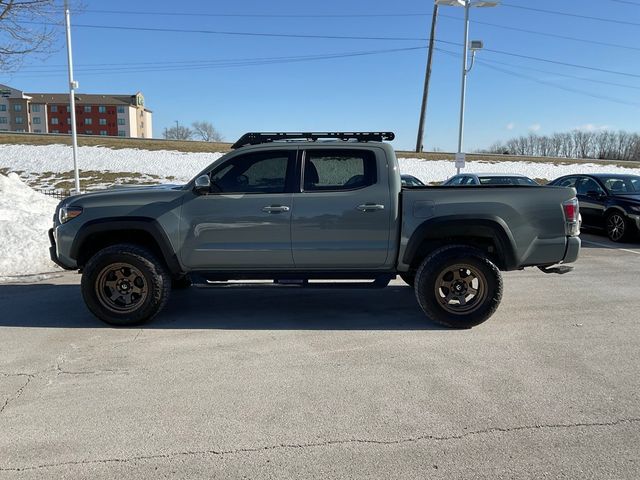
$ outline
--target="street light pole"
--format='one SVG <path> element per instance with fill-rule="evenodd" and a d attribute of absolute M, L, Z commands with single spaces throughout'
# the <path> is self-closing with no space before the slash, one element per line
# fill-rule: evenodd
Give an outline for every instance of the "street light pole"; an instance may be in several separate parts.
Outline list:
<path fill-rule="evenodd" d="M 465 111 L 466 89 L 468 68 L 467 67 L 468 48 L 469 36 L 469 20 L 470 0 L 464 0 L 465 17 L 463 49 L 462 68 L 462 79 L 459 126 L 457 154 L 462 154 L 463 144 L 464 119 Z M 457 174 L 460 174 L 460 167 L 457 167 Z"/>
<path fill-rule="evenodd" d="M 469 23 L 470 9 L 475 7 L 480 8 L 495 7 L 499 5 L 499 1 L 493 0 L 435 0 L 436 4 L 451 6 L 462 7 L 465 9 L 465 18 L 462 67 L 461 97 L 460 106 L 459 132 L 458 135 L 458 146 L 456 156 L 456 165 L 457 173 L 460 174 L 460 165 L 464 166 L 463 139 L 466 91 L 467 75 L 473 65 L 473 56 L 470 68 L 467 67 L 468 62 L 469 40 Z M 474 53 L 482 48 L 482 42 L 474 42 L 471 48 Z"/>
<path fill-rule="evenodd" d="M 434 7 L 430 34 L 424 85 L 421 109 L 416 146 L 416 152 L 418 153 L 423 150 L 423 146 L 424 128 L 426 113 L 430 81 L 432 66 L 433 52 L 439 4 L 434 2 Z"/>
<path fill-rule="evenodd" d="M 68 62 L 69 92 L 70 97 L 69 102 L 71 125 L 71 131 L 73 155 L 75 186 L 75 191 L 78 195 L 80 192 L 80 185 L 79 172 L 77 158 L 78 154 L 77 133 L 75 103 L 75 89 L 78 88 L 78 83 L 74 80 L 73 69 L 72 47 L 71 40 L 70 11 L 68 5 L 68 0 L 65 0 L 64 5 L 65 15 L 66 37 Z"/>

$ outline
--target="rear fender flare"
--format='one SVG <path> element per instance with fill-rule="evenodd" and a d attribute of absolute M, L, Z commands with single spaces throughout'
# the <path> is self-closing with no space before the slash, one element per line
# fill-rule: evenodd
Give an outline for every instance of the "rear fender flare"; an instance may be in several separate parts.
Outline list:
<path fill-rule="evenodd" d="M 436 240 L 454 238 L 458 241 L 468 238 L 484 238 L 493 240 L 497 250 L 496 254 L 501 264 L 501 269 L 506 270 L 518 269 L 518 262 L 516 256 L 516 244 L 512 234 L 506 223 L 500 218 L 495 216 L 480 218 L 475 215 L 456 215 L 454 216 L 445 216 L 427 220 L 418 226 L 410 237 L 402 259 L 404 264 L 411 264 L 420 247 L 425 240 Z"/>

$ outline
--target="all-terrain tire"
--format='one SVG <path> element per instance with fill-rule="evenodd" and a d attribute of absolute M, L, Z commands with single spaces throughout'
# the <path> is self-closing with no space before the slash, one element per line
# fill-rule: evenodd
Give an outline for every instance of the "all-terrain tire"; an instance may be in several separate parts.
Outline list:
<path fill-rule="evenodd" d="M 425 258 L 418 269 L 414 288 L 418 302 L 425 313 L 431 320 L 449 327 L 464 329 L 479 325 L 491 317 L 498 307 L 502 298 L 503 286 L 501 274 L 495 264 L 481 251 L 472 247 L 461 245 L 452 245 L 438 249 Z"/>
<path fill-rule="evenodd" d="M 101 249 L 84 266 L 81 284 L 82 295 L 89 310 L 99 319 L 109 324 L 119 326 L 129 326 L 136 325 L 149 321 L 159 313 L 168 300 L 171 289 L 171 278 L 164 265 L 153 253 L 142 247 L 130 244 L 118 244 Z"/>

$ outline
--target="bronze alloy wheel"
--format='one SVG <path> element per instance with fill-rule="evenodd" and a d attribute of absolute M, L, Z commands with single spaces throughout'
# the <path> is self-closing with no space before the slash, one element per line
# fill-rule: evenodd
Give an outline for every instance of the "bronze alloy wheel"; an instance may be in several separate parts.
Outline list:
<path fill-rule="evenodd" d="M 97 298 L 103 307 L 115 313 L 126 313 L 134 311 L 142 305 L 148 296 L 148 288 L 146 279 L 139 269 L 128 263 L 114 263 L 107 266 L 101 270 L 95 283 L 95 290 Z"/>
<path fill-rule="evenodd" d="M 434 285 L 436 298 L 443 309 L 452 314 L 459 315 L 465 315 L 475 311 L 483 305 L 487 295 L 487 280 L 483 273 L 478 269 L 472 266 L 463 264 L 454 264 L 445 268 L 438 276 Z"/>
<path fill-rule="evenodd" d="M 626 226 L 625 220 L 620 213 L 612 213 L 607 219 L 607 224 L 606 226 L 608 235 L 611 240 L 616 242 L 621 240 L 625 236 Z"/>

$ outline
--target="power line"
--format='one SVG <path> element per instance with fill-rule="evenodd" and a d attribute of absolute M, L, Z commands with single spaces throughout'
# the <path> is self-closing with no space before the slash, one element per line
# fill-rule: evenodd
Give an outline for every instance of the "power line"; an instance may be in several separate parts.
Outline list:
<path fill-rule="evenodd" d="M 263 14 L 241 13 L 208 13 L 174 12 L 150 12 L 134 11 L 112 10 L 101 10 L 85 9 L 81 13 L 119 14 L 126 15 L 163 16 L 212 17 L 228 17 L 251 18 L 370 18 L 403 17 L 430 16 L 430 14 L 418 12 L 412 13 L 394 13 L 364 14 L 360 13 L 354 14 Z"/>
<path fill-rule="evenodd" d="M 630 0 L 609 0 L 618 3 L 631 5 L 640 7 L 640 3 L 635 2 Z"/>
<path fill-rule="evenodd" d="M 424 46 L 414 47 L 357 52 L 302 56 L 282 57 L 269 57 L 249 59 L 225 60 L 221 60 L 187 64 L 180 64 L 181 62 L 172 63 L 155 67 L 129 68 L 131 67 L 113 68 L 77 68 L 75 72 L 79 71 L 85 75 L 101 75 L 106 72 L 114 74 L 123 73 L 141 73 L 195 70 L 266 65 L 324 60 L 403 52 L 415 50 L 425 50 Z M 55 70 L 45 70 L 29 72 L 36 75 L 27 75 L 15 74 L 21 76 L 48 76 L 42 74 L 55 74 L 61 72 L 62 68 Z"/>
<path fill-rule="evenodd" d="M 566 91 L 579 94 L 593 98 L 612 102 L 625 105 L 631 105 L 640 108 L 640 103 L 632 102 L 618 98 L 601 95 L 574 88 L 561 85 L 534 77 L 491 65 L 483 60 L 476 59 L 476 62 L 484 67 L 512 76 L 528 80 L 541 84 Z M 458 53 L 453 52 L 443 49 L 436 48 L 437 50 L 450 56 L 455 57 L 459 57 Z"/>
<path fill-rule="evenodd" d="M 308 38 L 335 39 L 376 40 L 426 41 L 426 38 L 403 37 L 369 37 L 353 36 L 319 35 L 246 32 L 239 32 L 204 30 L 174 29 L 168 28 L 137 27 L 133 27 L 110 25 L 98 25 L 76 24 L 76 28 L 112 29 L 119 30 L 139 31 L 154 32 L 187 33 L 253 36 L 263 37 Z M 484 51 L 542 62 L 611 74 L 636 78 L 640 78 L 639 74 L 630 73 L 577 64 L 520 54 L 499 50 L 485 48 Z M 441 40 L 435 40 L 439 43 L 451 45 L 460 46 L 460 43 Z M 37 22 L 21 22 L 24 23 L 39 23 Z"/>
<path fill-rule="evenodd" d="M 115 10 L 91 10 L 83 10 L 82 13 L 92 13 L 126 15 L 162 16 L 211 17 L 248 18 L 367 18 L 406 17 L 431 16 L 431 14 L 422 12 L 404 13 L 356 14 L 258 14 L 236 13 L 209 13 L 203 12 L 195 13 L 171 11 L 173 12 L 150 12 Z M 531 34 L 598 45 L 615 48 L 640 51 L 640 47 L 593 40 L 533 30 L 514 27 L 487 22 L 472 20 L 472 23 Z M 440 17 L 457 20 L 462 20 L 459 18 L 451 15 L 441 14 Z M 610 0 L 625 3 L 631 3 L 627 0 Z"/>
<path fill-rule="evenodd" d="M 627 25 L 636 26 L 640 26 L 640 23 L 622 20 L 606 18 L 584 15 L 573 13 L 542 9 L 538 8 L 511 4 L 502 2 L 500 5 L 502 6 L 536 12 L 578 18 L 592 20 L 603 22 Z"/>
<path fill-rule="evenodd" d="M 84 12 L 108 14 L 170 16 L 207 17 L 238 17 L 242 18 L 246 17 L 265 18 L 371 18 L 404 17 L 431 16 L 431 14 L 422 12 L 406 13 L 359 14 L 248 14 L 244 13 L 240 14 L 236 13 L 229 14 L 211 13 L 166 12 L 148 12 L 113 10 L 84 10 Z M 537 35 L 598 45 L 616 48 L 621 48 L 631 50 L 640 51 L 640 47 L 626 45 L 593 40 L 514 27 L 487 22 L 472 20 L 472 23 Z M 450 15 L 440 14 L 441 17 L 450 19 L 461 20 L 460 18 Z M 634 5 L 640 6 L 640 4 L 631 3 L 627 0 L 610 0 L 625 3 L 630 3 Z"/>
<path fill-rule="evenodd" d="M 624 105 L 631 105 L 640 108 L 640 103 L 632 102 L 622 99 L 596 94 L 573 88 L 538 79 L 537 78 L 522 74 L 484 63 L 482 60 L 477 62 L 486 67 L 510 75 L 526 79 L 545 85 L 571 92 L 580 94 L 594 98 L 608 101 Z"/>
<path fill-rule="evenodd" d="M 640 47 L 636 47 L 628 45 L 619 44 L 587 39 L 552 33 L 514 27 L 476 20 L 471 20 L 473 24 L 483 25 L 514 31 L 560 39 L 592 44 L 609 47 L 640 51 Z M 459 20 L 461 19 L 454 16 L 441 14 L 440 16 L 445 18 Z"/>
<path fill-rule="evenodd" d="M 239 32 L 212 30 L 190 29 L 165 28 L 155 27 L 135 27 L 111 25 L 104 25 L 82 24 L 75 23 L 73 28 L 107 29 L 129 31 L 140 31 L 170 33 L 190 33 L 241 36 L 264 37 L 298 38 L 321 39 L 358 40 L 408 41 L 425 41 L 428 39 L 421 37 L 391 37 L 357 36 L 324 35 L 306 34 L 291 34 L 259 32 Z M 22 24 L 35 24 L 45 26 L 60 26 L 56 23 L 44 22 L 25 22 L 15 22 Z"/>
<path fill-rule="evenodd" d="M 416 41 L 428 41 L 428 38 L 412 37 L 378 37 L 356 36 L 322 35 L 243 32 L 217 31 L 211 30 L 172 29 L 164 28 L 113 26 L 77 24 L 73 27 L 88 28 L 129 30 L 138 31 L 185 33 L 216 34 L 220 35 L 277 37 L 292 38 L 365 40 Z M 609 47 L 636 51 L 640 51 L 640 47 L 587 39 L 552 33 L 514 27 L 487 22 L 471 20 L 476 24 L 541 36 Z M 266 14 L 201 14 L 175 13 L 175 15 L 204 16 L 208 15 L 215 16 L 270 16 Z M 400 16 L 407 17 L 420 15 L 427 16 L 427 14 L 419 13 L 411 14 L 380 14 L 380 16 Z M 460 18 L 442 13 L 441 17 L 460 21 Z M 43 25 L 57 25 L 57 24 L 34 22 L 19 22 Z M 140 12 L 108 11 L 114 13 L 142 13 Z M 169 12 L 155 12 L 160 15 L 169 15 Z M 318 15 L 322 17 L 333 17 L 330 15 Z M 274 13 L 273 17 L 280 17 Z M 95 13 L 99 10 L 90 10 Z M 375 14 L 370 16 L 379 16 Z"/>
<path fill-rule="evenodd" d="M 553 60 L 508 52 L 492 49 L 485 48 L 482 50 L 494 53 L 537 61 L 570 67 L 617 75 L 626 76 L 636 78 L 640 78 L 640 75 L 631 73 L 611 70 L 588 66 Z"/>
<path fill-rule="evenodd" d="M 517 64 L 510 64 L 510 63 L 493 60 L 482 59 L 483 63 L 488 63 L 507 66 L 522 69 L 568 78 L 575 79 L 587 82 L 612 86 L 637 90 L 640 90 L 640 86 L 629 85 L 583 77 L 564 73 L 551 71 Z"/>
<path fill-rule="evenodd" d="M 241 66 L 266 65 L 276 63 L 286 63 L 354 57 L 421 50 L 426 48 L 422 46 L 392 49 L 316 54 L 289 56 L 265 57 L 256 57 L 228 59 L 166 61 L 143 62 L 103 63 L 78 64 L 76 70 L 85 73 L 110 72 L 124 71 L 132 73 L 137 72 L 146 72 L 201 69 Z M 592 79 L 564 73 L 493 60 L 482 60 L 491 63 L 575 79 L 583 81 L 625 88 L 640 90 L 640 87 L 601 80 Z M 23 68 L 21 72 L 42 74 L 60 72 L 67 65 L 61 64 L 55 64 L 46 66 L 38 66 L 31 68 Z M 442 43 L 447 43 L 452 45 L 459 46 L 456 42 L 435 41 Z M 438 51 L 453 53 L 438 47 Z M 587 69 L 592 67 L 578 66 Z M 132 69 L 131 65 L 139 68 Z M 571 67 L 578 67 L 576 64 Z"/>

